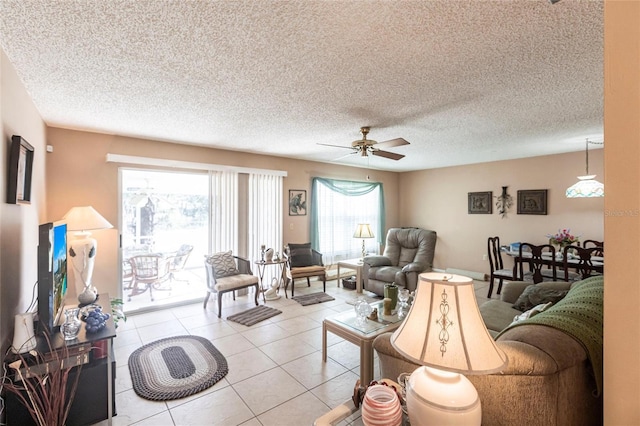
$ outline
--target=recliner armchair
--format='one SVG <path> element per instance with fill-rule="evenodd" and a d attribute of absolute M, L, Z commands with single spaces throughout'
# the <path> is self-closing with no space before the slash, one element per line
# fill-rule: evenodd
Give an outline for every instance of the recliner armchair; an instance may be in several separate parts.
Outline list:
<path fill-rule="evenodd" d="M 432 270 L 437 235 L 435 231 L 418 228 L 390 228 L 387 234 L 385 247 L 383 255 L 368 256 L 364 258 L 363 272 L 364 288 L 381 296 L 384 296 L 384 285 L 394 282 L 400 287 L 404 287 L 412 291 L 416 289 L 419 273 L 427 272 Z"/>

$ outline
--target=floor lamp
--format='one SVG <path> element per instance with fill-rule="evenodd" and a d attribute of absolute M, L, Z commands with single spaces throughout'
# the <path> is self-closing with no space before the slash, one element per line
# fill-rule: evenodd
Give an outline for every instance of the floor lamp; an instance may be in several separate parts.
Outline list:
<path fill-rule="evenodd" d="M 391 337 L 391 344 L 403 355 L 414 362 L 423 365 L 413 372 L 406 383 L 406 393 L 407 409 L 412 426 L 433 425 L 480 425 L 482 416 L 480 399 L 474 385 L 463 374 L 488 374 L 501 371 L 507 364 L 507 356 L 496 345 L 485 326 L 477 306 L 472 279 L 464 276 L 438 273 L 422 273 L 419 277 L 416 295 L 408 316 Z"/>
<path fill-rule="evenodd" d="M 91 284 L 93 271 L 97 252 L 97 241 L 91 235 L 89 231 L 112 228 L 113 226 L 91 206 L 83 206 L 81 207 L 73 207 L 65 214 L 63 218 L 67 223 L 68 231 L 74 231 L 74 237 L 69 243 L 69 253 L 74 273 L 74 284 L 76 289 L 83 288 L 82 292 L 78 295 L 78 299 L 81 304 L 86 304 L 91 303 L 97 299 L 97 292 Z"/>

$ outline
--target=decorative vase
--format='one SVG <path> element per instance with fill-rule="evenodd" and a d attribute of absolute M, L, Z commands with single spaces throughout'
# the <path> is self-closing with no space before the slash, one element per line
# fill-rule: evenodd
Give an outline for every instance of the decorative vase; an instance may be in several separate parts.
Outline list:
<path fill-rule="evenodd" d="M 390 307 L 391 309 L 392 310 L 396 308 L 398 297 L 398 286 L 394 284 L 396 283 L 393 283 L 389 284 L 385 284 L 384 291 L 384 298 L 388 298 L 391 299 Z"/>
<path fill-rule="evenodd" d="M 81 305 L 85 305 L 93 303 L 97 298 L 97 290 L 92 286 L 86 286 L 82 292 L 78 295 L 78 301 L 79 301 Z"/>
<path fill-rule="evenodd" d="M 82 323 L 78 316 L 80 309 L 78 308 L 72 308 L 65 310 L 65 322 L 61 325 L 60 330 L 63 336 L 64 340 L 72 340 L 76 338 L 79 333 Z"/>
<path fill-rule="evenodd" d="M 265 260 L 270 263 L 273 261 L 274 251 L 272 248 L 270 248 L 266 250 L 265 255 Z"/>
<path fill-rule="evenodd" d="M 400 402 L 395 391 L 392 387 L 384 385 L 372 385 L 366 391 L 362 405 L 362 421 L 365 426 L 400 426 L 402 422 L 402 410 Z"/>

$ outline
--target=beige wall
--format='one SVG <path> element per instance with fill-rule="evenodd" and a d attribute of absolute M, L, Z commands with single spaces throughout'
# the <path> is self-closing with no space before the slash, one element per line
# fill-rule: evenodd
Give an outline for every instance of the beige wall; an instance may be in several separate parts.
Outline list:
<path fill-rule="evenodd" d="M 55 128 L 48 128 L 48 144 L 53 145 L 53 152 L 47 155 L 47 185 L 48 197 L 47 212 L 49 220 L 58 220 L 74 205 L 91 205 L 118 228 L 118 164 L 106 163 L 107 153 L 253 168 L 269 169 L 286 171 L 288 175 L 284 181 L 284 191 L 287 195 L 289 189 L 306 189 L 309 199 L 311 178 L 317 176 L 340 179 L 365 180 L 368 174 L 372 181 L 384 182 L 387 226 L 399 226 L 398 174 L 343 166 L 206 148 Z M 95 231 L 93 235 L 97 240 L 99 247 L 93 282 L 102 291 L 117 295 L 118 273 L 118 229 Z M 283 242 L 305 242 L 309 240 L 309 216 L 288 216 L 285 212 Z M 284 211 L 288 211 L 285 204 Z"/>
<path fill-rule="evenodd" d="M 37 280 L 37 269 L 36 256 L 38 233 L 38 225 L 45 216 L 44 166 L 45 126 L 25 89 L 18 78 L 12 65 L 8 60 L 4 52 L 0 49 L 0 124 L 2 132 L 2 146 L 0 150 L 1 201 L 0 208 L 0 349 L 3 353 L 9 344 L 13 334 L 13 316 L 17 313 L 25 312 L 31 300 L 32 289 Z M 8 154 L 12 135 L 22 135 L 34 148 L 34 160 L 31 204 L 16 205 L 6 203 L 6 187 Z"/>
<path fill-rule="evenodd" d="M 607 243 L 607 262 L 605 283 L 604 346 L 604 396 L 605 424 L 610 425 L 640 425 L 640 271 L 640 136 L 640 1 L 605 1 L 605 138 L 607 142 L 605 157 L 607 190 L 605 200 L 605 236 Z"/>
<path fill-rule="evenodd" d="M 483 257 L 487 252 L 487 237 L 499 235 L 502 244 L 520 241 L 535 243 L 547 243 L 546 235 L 557 232 L 559 228 L 568 228 L 583 239 L 602 240 L 604 233 L 604 198 L 588 199 L 566 199 L 565 190 L 577 181 L 577 175 L 584 174 L 585 156 L 583 152 L 462 166 L 427 170 L 401 174 L 400 178 L 401 198 L 401 210 L 400 221 L 404 224 L 436 230 L 438 236 L 434 266 L 440 269 L 452 268 L 489 273 L 489 264 Z M 493 214 L 468 214 L 468 192 L 492 191 L 495 197 L 501 194 L 502 186 L 508 186 L 508 193 L 513 196 L 514 203 L 505 219 L 497 213 L 494 199 Z M 517 215 L 517 190 L 548 189 L 547 215 Z M 603 149 L 589 151 L 590 173 L 598 174 L 598 180 L 603 181 Z"/>

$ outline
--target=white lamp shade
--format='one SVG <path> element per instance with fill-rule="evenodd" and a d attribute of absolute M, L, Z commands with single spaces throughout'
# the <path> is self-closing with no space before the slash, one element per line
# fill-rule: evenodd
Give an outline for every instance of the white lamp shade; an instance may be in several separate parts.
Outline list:
<path fill-rule="evenodd" d="M 498 348 L 486 328 L 479 311 L 474 292 L 472 279 L 464 276 L 438 273 L 424 273 L 419 276 L 416 296 L 408 316 L 391 337 L 391 343 L 402 354 L 416 363 L 448 371 L 471 374 L 487 374 L 500 371 L 507 365 L 507 355 Z"/>
<path fill-rule="evenodd" d="M 65 214 L 63 218 L 67 223 L 68 231 L 87 231 L 112 228 L 113 226 L 91 206 L 84 206 L 80 207 L 73 207 Z"/>
<path fill-rule="evenodd" d="M 575 184 L 570 187 L 566 190 L 566 197 L 569 198 L 594 197 L 604 197 L 604 185 L 594 179 L 596 175 L 588 175 L 584 176 L 578 176 L 579 181 Z"/>
<path fill-rule="evenodd" d="M 374 238 L 374 235 L 371 229 L 369 224 L 358 224 L 353 236 L 353 238 Z"/>

